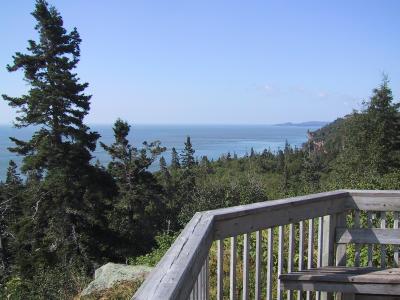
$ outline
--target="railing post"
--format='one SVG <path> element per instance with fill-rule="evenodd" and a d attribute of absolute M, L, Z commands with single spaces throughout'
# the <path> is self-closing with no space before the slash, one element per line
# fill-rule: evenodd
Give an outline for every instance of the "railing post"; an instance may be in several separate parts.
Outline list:
<path fill-rule="evenodd" d="M 321 262 L 322 266 L 333 266 L 334 262 L 334 256 L 335 252 L 334 251 L 335 233 L 336 221 L 336 216 L 334 215 L 328 215 L 323 217 L 323 241 L 322 256 L 322 260 Z"/>
<path fill-rule="evenodd" d="M 328 215 L 323 217 L 323 224 L 322 228 L 323 228 L 322 250 L 322 254 L 321 265 L 324 266 L 333 266 L 334 262 L 335 248 L 334 250 L 335 235 L 336 219 L 336 215 Z M 321 300 L 333 300 L 333 294 L 331 293 L 321 292 Z"/>

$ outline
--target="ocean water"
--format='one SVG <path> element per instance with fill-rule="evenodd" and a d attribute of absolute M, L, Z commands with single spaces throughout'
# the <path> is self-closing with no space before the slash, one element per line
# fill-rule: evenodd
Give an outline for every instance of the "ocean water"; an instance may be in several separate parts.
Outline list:
<path fill-rule="evenodd" d="M 233 155 L 235 152 L 239 157 L 251 152 L 251 148 L 258 152 L 268 149 L 275 151 L 283 148 L 286 140 L 293 146 L 300 147 L 307 139 L 307 130 L 315 130 L 320 127 L 263 125 L 135 125 L 131 127 L 129 139 L 132 144 L 139 148 L 141 147 L 143 141 L 152 141 L 159 140 L 168 149 L 163 155 L 168 163 L 170 160 L 170 152 L 172 147 L 176 148 L 178 152 L 182 150 L 187 136 L 190 136 L 195 152 L 195 156 L 200 158 L 205 155 L 210 159 L 216 159 L 229 152 Z M 7 148 L 13 145 L 8 137 L 12 136 L 23 140 L 27 140 L 35 130 L 31 128 L 17 129 L 8 126 L 0 126 L 0 180 L 4 180 L 8 163 L 11 158 L 20 165 L 22 158 L 8 151 Z M 91 129 L 98 132 L 101 136 L 99 140 L 108 145 L 113 143 L 113 136 L 112 125 L 92 125 Z M 110 160 L 109 156 L 99 145 L 93 154 L 94 160 L 98 159 L 101 163 L 106 165 Z M 152 166 L 152 171 L 157 170 L 158 166 L 158 162 Z"/>

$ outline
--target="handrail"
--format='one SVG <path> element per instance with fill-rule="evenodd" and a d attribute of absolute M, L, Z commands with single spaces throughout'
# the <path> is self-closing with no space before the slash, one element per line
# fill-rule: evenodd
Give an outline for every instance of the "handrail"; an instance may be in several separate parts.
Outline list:
<path fill-rule="evenodd" d="M 340 190 L 303 196 L 257 203 L 196 213 L 168 251 L 135 294 L 132 299 L 142 300 L 147 299 L 188 299 L 189 295 L 207 256 L 213 240 L 217 240 L 272 227 L 343 212 L 347 210 L 361 207 L 364 208 L 370 206 L 375 210 L 383 210 L 388 207 L 400 210 L 400 201 L 393 201 L 393 199 L 400 200 L 400 191 L 383 191 Z M 367 200 L 376 197 L 384 199 L 373 204 Z"/>

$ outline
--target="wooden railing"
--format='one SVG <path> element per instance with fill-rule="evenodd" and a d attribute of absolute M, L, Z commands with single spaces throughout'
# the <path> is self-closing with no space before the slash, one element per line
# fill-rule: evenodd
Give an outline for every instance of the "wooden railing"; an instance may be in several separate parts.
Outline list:
<path fill-rule="evenodd" d="M 389 247 L 390 260 L 387 255 L 387 248 L 384 244 L 378 248 L 368 243 L 366 252 L 362 245 L 348 246 L 353 241 L 344 234 L 339 235 L 334 229 L 350 226 L 354 228 L 376 226 L 378 217 L 380 227 L 399 228 L 400 191 L 364 191 L 342 190 L 304 196 L 196 213 L 169 250 L 133 297 L 133 299 L 236 299 L 284 299 L 319 299 L 332 297 L 325 293 L 281 291 L 278 278 L 281 273 L 321 266 L 335 265 L 360 265 L 364 254 L 368 256 L 365 260 L 369 266 L 379 259 L 381 266 L 398 265 L 399 257 L 399 246 Z M 354 263 L 345 257 L 354 257 Z"/>

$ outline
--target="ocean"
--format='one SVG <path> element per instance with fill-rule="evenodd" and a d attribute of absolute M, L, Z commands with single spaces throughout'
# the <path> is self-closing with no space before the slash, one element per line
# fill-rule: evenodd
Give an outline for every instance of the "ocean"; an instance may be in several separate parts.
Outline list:
<path fill-rule="evenodd" d="M 172 147 L 176 148 L 178 152 L 182 150 L 187 136 L 190 136 L 195 152 L 195 156 L 200 158 L 205 155 L 210 159 L 216 159 L 229 152 L 233 155 L 235 152 L 239 157 L 251 152 L 251 148 L 258 152 L 268 149 L 275 151 L 283 149 L 286 140 L 293 146 L 300 147 L 307 139 L 307 130 L 313 131 L 321 127 L 318 126 L 256 125 L 133 125 L 128 140 L 139 149 L 144 141 L 152 142 L 158 139 L 167 150 L 163 155 L 168 163 L 170 160 L 170 152 Z M 10 159 L 16 161 L 20 166 L 22 158 L 8 151 L 7 148 L 13 145 L 9 139 L 10 136 L 25 140 L 29 138 L 35 130 L 31 128 L 18 129 L 2 125 L 0 128 L 0 180 L 4 180 L 8 163 Z M 108 145 L 113 143 L 113 136 L 112 125 L 91 125 L 91 129 L 98 132 L 102 137 L 98 140 Z M 105 165 L 110 161 L 110 157 L 99 145 L 93 154 L 94 160 L 98 160 Z M 152 171 L 157 170 L 158 166 L 158 162 L 151 167 Z"/>

